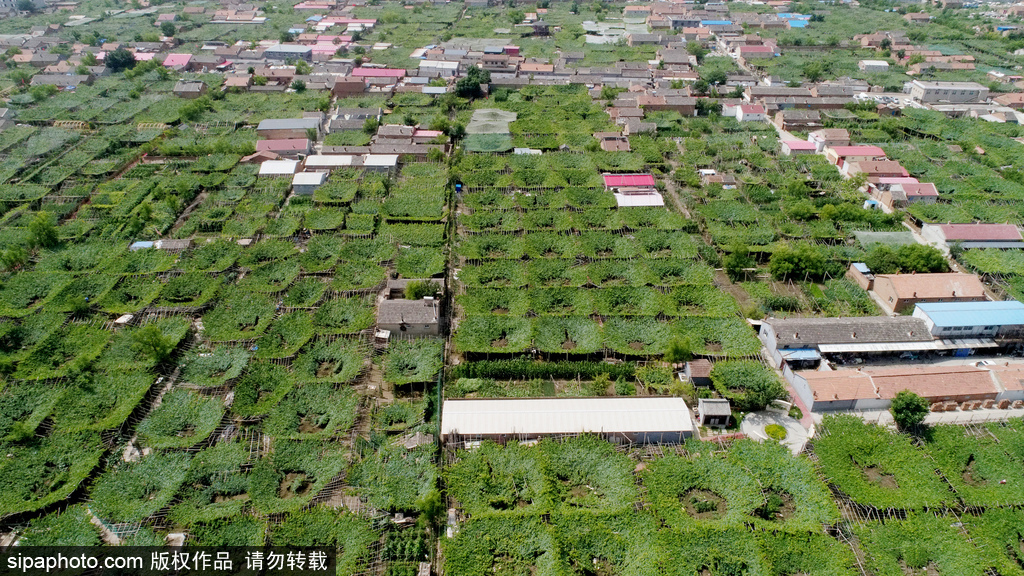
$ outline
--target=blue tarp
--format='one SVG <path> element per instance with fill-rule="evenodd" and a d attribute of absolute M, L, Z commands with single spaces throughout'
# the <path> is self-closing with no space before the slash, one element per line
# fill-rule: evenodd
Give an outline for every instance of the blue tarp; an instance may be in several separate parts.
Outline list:
<path fill-rule="evenodd" d="M 789 361 L 809 361 L 820 360 L 821 357 L 818 351 L 814 349 L 783 349 L 779 351 L 783 359 Z"/>

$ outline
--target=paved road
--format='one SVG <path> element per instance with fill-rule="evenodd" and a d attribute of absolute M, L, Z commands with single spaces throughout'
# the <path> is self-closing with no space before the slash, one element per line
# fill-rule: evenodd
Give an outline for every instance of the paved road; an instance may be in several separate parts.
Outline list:
<path fill-rule="evenodd" d="M 1024 417 L 1024 409 L 1010 409 L 1006 410 L 994 409 L 978 409 L 980 410 L 936 413 L 929 413 L 925 418 L 924 423 L 929 425 L 946 424 L 955 424 L 959 425 L 977 423 L 1004 421 L 1010 418 L 1017 418 Z M 862 418 L 865 422 L 874 423 L 885 426 L 895 426 L 892 416 L 888 411 L 852 411 L 842 413 L 849 413 Z M 816 423 L 820 423 L 822 418 L 829 413 L 814 413 L 813 417 Z"/>
<path fill-rule="evenodd" d="M 785 427 L 788 436 L 780 442 L 789 448 L 794 455 L 798 454 L 803 450 L 808 438 L 808 432 L 800 422 L 782 413 L 771 411 L 761 411 L 752 413 L 746 415 L 741 423 L 741 431 L 749 437 L 762 442 L 770 440 L 764 431 L 766 426 L 775 424 Z"/>

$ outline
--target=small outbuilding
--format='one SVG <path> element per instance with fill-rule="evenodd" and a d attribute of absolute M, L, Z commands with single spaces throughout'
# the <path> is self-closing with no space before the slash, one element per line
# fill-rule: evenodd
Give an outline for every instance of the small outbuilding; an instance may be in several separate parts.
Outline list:
<path fill-rule="evenodd" d="M 258 177 L 269 177 L 292 176 L 296 173 L 299 162 L 296 160 L 270 160 L 262 163 L 259 170 Z"/>
<path fill-rule="evenodd" d="M 176 84 L 173 90 L 173 92 L 176 96 L 187 99 L 196 99 L 207 93 L 207 85 L 201 81 L 180 80 Z"/>
<path fill-rule="evenodd" d="M 698 403 L 697 414 L 699 425 L 707 427 L 725 427 L 729 425 L 731 418 L 731 407 L 728 399 L 713 399 L 699 398 Z"/>
<path fill-rule="evenodd" d="M 708 359 L 696 359 L 686 363 L 684 370 L 684 376 L 695 386 L 711 386 L 712 382 L 710 376 L 713 365 Z"/>
<path fill-rule="evenodd" d="M 377 326 L 379 330 L 387 330 L 394 334 L 406 336 L 438 336 L 440 332 L 440 303 L 431 296 L 420 300 L 390 299 L 383 300 L 378 307 L 377 320 Z"/>
<path fill-rule="evenodd" d="M 328 174 L 324 172 L 302 172 L 294 175 L 292 182 L 293 192 L 298 195 L 311 195 L 321 186 L 325 183 Z"/>

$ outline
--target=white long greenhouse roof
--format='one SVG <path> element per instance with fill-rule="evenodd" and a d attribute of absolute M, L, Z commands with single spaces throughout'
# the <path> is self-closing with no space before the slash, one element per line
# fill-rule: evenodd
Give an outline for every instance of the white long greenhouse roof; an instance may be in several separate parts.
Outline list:
<path fill-rule="evenodd" d="M 693 426 L 689 410 L 681 398 L 659 397 L 624 398 L 624 397 L 607 398 L 472 399 L 446 400 L 443 405 L 441 429 L 442 438 L 454 434 L 471 437 L 513 434 L 553 435 L 583 433 L 661 433 L 692 432 Z"/>

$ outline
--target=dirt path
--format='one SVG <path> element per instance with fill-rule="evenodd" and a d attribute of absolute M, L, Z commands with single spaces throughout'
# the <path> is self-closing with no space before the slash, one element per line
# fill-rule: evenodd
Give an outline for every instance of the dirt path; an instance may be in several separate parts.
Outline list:
<path fill-rule="evenodd" d="M 680 196 L 672 174 L 670 174 L 664 181 L 666 186 L 666 196 L 679 212 L 683 214 L 688 220 L 692 217 L 686 208 Z M 673 174 L 680 167 L 680 163 L 673 157 L 666 160 L 672 168 Z M 684 151 L 679 142 L 675 141 L 677 149 L 680 154 Z"/>
<path fill-rule="evenodd" d="M 174 233 L 183 226 L 192 212 L 209 196 L 208 192 L 204 190 L 197 197 L 181 214 L 170 229 L 165 236 L 169 238 L 173 238 Z"/>

